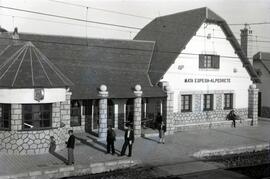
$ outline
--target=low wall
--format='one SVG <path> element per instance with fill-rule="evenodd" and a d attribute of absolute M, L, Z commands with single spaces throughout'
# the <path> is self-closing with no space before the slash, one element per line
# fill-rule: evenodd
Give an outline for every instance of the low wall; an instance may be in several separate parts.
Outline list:
<path fill-rule="evenodd" d="M 57 150 L 63 149 L 65 146 L 65 142 L 68 139 L 67 128 L 58 128 L 56 129 L 45 130 L 33 131 L 0 131 L 0 153 L 4 153 L 22 155 L 28 154 L 29 155 L 36 154 L 40 154 L 48 152 L 50 144 L 50 136 L 54 136 L 56 142 L 57 148 Z"/>
<path fill-rule="evenodd" d="M 231 110 L 215 110 L 213 111 L 192 112 L 188 112 L 180 113 L 181 112 L 175 113 L 173 114 L 174 124 L 175 125 L 187 124 L 191 123 L 195 124 L 193 123 L 209 122 L 222 121 L 226 120 L 226 117 L 230 111 Z M 237 115 L 239 115 L 241 119 L 247 119 L 248 117 L 248 109 L 246 108 L 241 108 L 236 110 Z"/>

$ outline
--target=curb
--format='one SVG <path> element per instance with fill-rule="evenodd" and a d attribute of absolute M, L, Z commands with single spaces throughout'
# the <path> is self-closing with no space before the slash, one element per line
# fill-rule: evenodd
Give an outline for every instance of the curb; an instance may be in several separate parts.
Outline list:
<path fill-rule="evenodd" d="M 257 145 L 243 146 L 230 148 L 226 148 L 211 150 L 200 150 L 200 151 L 195 153 L 192 155 L 193 157 L 201 159 L 202 158 L 212 156 L 222 156 L 232 154 L 238 154 L 246 152 L 260 151 L 264 150 L 268 150 L 270 149 L 270 145 L 269 143 L 266 143 Z"/>
<path fill-rule="evenodd" d="M 66 166 L 62 166 L 58 168 L 49 168 L 45 170 L 33 171 L 15 174 L 10 175 L 0 176 L 0 179 L 30 179 L 28 178 L 35 179 L 49 179 L 67 177 L 77 176 L 84 175 L 93 174 L 111 171 L 118 169 L 120 169 L 132 167 L 136 165 L 141 164 L 141 161 L 137 160 L 127 159 L 123 159 L 125 160 L 114 160 L 106 162 L 93 163 L 89 165 L 82 165 Z"/>

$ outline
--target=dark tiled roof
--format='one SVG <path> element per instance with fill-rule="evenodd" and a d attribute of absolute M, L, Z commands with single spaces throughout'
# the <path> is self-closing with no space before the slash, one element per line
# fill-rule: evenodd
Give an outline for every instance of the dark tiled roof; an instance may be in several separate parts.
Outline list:
<path fill-rule="evenodd" d="M 149 78 L 147 71 L 152 53 L 154 44 L 153 42 L 139 41 L 93 39 L 77 38 L 73 37 L 40 35 L 28 34 L 19 34 L 20 41 L 30 41 L 57 67 L 75 84 L 71 87 L 73 99 L 94 99 L 99 98 L 98 93 L 98 89 L 101 84 L 107 85 L 109 93 L 109 98 L 131 98 L 135 97 L 133 93 L 133 88 L 136 84 L 140 84 L 142 87 L 144 97 L 163 97 L 167 95 L 158 87 L 152 87 Z"/>
<path fill-rule="evenodd" d="M 148 71 L 152 84 L 156 84 L 162 77 L 169 68 L 174 62 L 177 57 L 195 34 L 202 24 L 202 23 L 207 22 L 214 23 L 220 26 L 224 32 L 250 75 L 253 81 L 259 82 L 257 75 L 249 61 L 244 53 L 235 37 L 226 22 L 226 21 L 212 11 L 207 8 L 201 8 L 174 14 L 160 17 L 158 17 L 148 24 L 136 35 L 135 40 L 147 40 L 155 42 L 155 49 L 150 65 L 149 71 Z"/>
<path fill-rule="evenodd" d="M 0 50 L 0 63 L 1 61 L 0 70 L 0 88 L 29 88 L 42 87 L 46 88 L 67 87 L 72 86 L 72 82 L 56 67 L 54 65 L 43 53 L 30 42 L 21 42 L 17 43 L 12 43 L 7 46 L 1 45 Z"/>
<path fill-rule="evenodd" d="M 270 52 L 260 52 L 256 53 L 253 57 L 254 61 L 260 61 L 264 66 L 269 73 L 270 73 Z"/>

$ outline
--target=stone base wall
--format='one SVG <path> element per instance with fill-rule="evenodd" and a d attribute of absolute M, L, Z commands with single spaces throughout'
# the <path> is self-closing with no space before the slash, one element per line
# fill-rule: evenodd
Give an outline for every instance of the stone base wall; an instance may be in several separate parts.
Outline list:
<path fill-rule="evenodd" d="M 65 142 L 68 139 L 67 128 L 59 128 L 57 129 L 44 130 L 34 131 L 0 131 L 0 153 L 4 153 L 22 155 L 29 154 L 27 155 L 38 154 L 46 153 L 49 151 L 50 141 L 50 136 L 54 136 L 56 143 L 57 147 L 56 150 L 59 150 L 65 148 Z"/>
<path fill-rule="evenodd" d="M 230 110 L 213 110 L 215 111 L 199 112 L 193 112 L 175 113 L 173 114 L 174 124 L 175 125 L 185 124 L 192 123 L 211 122 L 218 121 L 222 121 L 226 120 L 226 116 L 229 114 Z M 242 118 L 240 119 L 247 119 L 248 117 L 248 109 L 246 108 L 242 108 L 240 109 L 236 109 L 236 113 Z"/>

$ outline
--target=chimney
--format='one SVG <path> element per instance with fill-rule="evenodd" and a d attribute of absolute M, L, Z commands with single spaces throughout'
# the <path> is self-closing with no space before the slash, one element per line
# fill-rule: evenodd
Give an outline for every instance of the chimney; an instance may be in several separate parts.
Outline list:
<path fill-rule="evenodd" d="M 249 24 L 245 24 L 245 27 L 239 31 L 241 31 L 241 47 L 243 50 L 245 54 L 249 60 L 252 65 L 253 63 L 253 61 L 252 57 L 253 59 L 252 44 L 252 31 L 248 25 Z"/>

